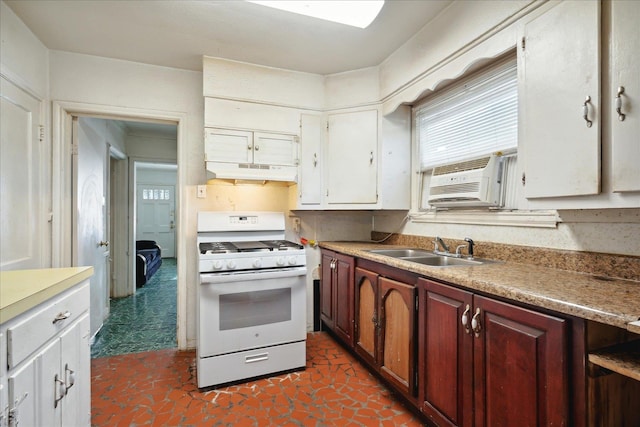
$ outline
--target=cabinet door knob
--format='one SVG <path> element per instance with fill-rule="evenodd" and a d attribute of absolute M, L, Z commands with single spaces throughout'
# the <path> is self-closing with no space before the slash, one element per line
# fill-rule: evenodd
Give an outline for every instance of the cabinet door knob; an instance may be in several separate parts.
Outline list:
<path fill-rule="evenodd" d="M 621 85 L 618 89 L 616 99 L 615 97 L 615 102 L 616 112 L 618 116 L 619 121 L 624 121 L 626 117 L 626 116 L 622 111 L 622 96 L 625 92 L 625 88 Z"/>
<path fill-rule="evenodd" d="M 469 318 L 470 306 L 471 305 L 467 304 L 461 318 L 461 322 L 464 327 L 467 334 L 470 334 L 471 332 L 469 325 Z"/>
<path fill-rule="evenodd" d="M 479 337 L 480 336 L 480 332 L 482 328 L 479 316 L 480 317 L 481 312 L 480 308 L 477 308 L 475 313 L 472 319 L 471 324 L 472 329 L 474 332 L 475 337 Z"/>
<path fill-rule="evenodd" d="M 589 105 L 591 101 L 591 97 L 587 96 L 583 104 L 583 119 L 585 120 L 587 128 L 588 127 L 592 127 L 593 122 L 588 118 L 589 109 Z"/>

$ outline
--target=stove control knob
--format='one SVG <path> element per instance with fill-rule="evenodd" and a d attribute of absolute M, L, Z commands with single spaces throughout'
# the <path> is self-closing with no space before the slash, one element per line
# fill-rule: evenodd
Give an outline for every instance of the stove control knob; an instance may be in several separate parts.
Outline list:
<path fill-rule="evenodd" d="M 233 260 L 229 260 L 227 263 L 227 268 L 231 269 L 235 269 L 236 267 L 236 262 Z"/>
<path fill-rule="evenodd" d="M 256 268 L 260 268 L 262 265 L 262 261 L 259 259 L 255 259 L 253 262 L 253 267 Z"/>
<path fill-rule="evenodd" d="M 297 264 L 297 258 L 294 256 L 288 258 L 288 264 L 293 266 Z"/>
<path fill-rule="evenodd" d="M 216 260 L 215 262 L 214 260 L 213 266 L 214 270 L 221 270 L 223 267 L 223 265 L 221 261 L 220 260 Z"/>
<path fill-rule="evenodd" d="M 279 266 L 283 266 L 285 265 L 285 261 L 284 257 L 278 257 L 276 261 L 276 265 Z"/>

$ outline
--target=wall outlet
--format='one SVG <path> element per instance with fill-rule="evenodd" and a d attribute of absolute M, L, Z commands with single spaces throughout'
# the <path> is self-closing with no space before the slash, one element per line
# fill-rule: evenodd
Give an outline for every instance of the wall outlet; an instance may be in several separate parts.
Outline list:
<path fill-rule="evenodd" d="M 294 217 L 292 218 L 293 224 L 293 231 L 296 233 L 300 233 L 301 223 L 301 222 L 300 218 L 296 217 Z"/>
<path fill-rule="evenodd" d="M 197 188 L 197 198 L 206 198 L 207 189 L 206 185 L 198 185 Z"/>

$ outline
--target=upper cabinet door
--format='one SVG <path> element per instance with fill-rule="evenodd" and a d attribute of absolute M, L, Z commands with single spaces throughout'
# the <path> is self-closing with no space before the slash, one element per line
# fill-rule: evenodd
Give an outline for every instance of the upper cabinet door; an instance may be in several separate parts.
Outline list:
<path fill-rule="evenodd" d="M 205 128 L 205 161 L 211 161 L 237 163 L 250 163 L 253 159 L 253 133 L 246 131 L 238 131 L 225 129 Z"/>
<path fill-rule="evenodd" d="M 320 205 L 322 201 L 322 151 L 324 128 L 324 118 L 320 115 L 306 114 L 302 114 L 300 126 L 301 140 L 301 155 L 299 173 L 300 178 L 298 183 L 299 191 L 299 203 L 303 205 Z"/>
<path fill-rule="evenodd" d="M 518 48 L 520 59 L 520 116 L 519 121 L 521 150 L 525 164 L 525 194 L 527 198 L 555 197 L 598 194 L 600 190 L 600 132 L 601 122 L 600 97 L 600 3 L 595 1 L 581 2 L 574 1 L 561 3 L 525 25 L 524 36 Z"/>
<path fill-rule="evenodd" d="M 254 151 L 253 159 L 256 164 L 270 165 L 297 166 L 298 162 L 298 138 L 294 135 L 263 133 L 255 132 L 254 134 L 253 153 Z"/>
<path fill-rule="evenodd" d="M 612 188 L 613 192 L 640 191 L 640 55 L 640 3 L 632 1 L 614 1 L 610 3 L 612 8 L 611 77 L 611 88 L 609 92 L 610 98 L 605 101 L 612 103 L 611 125 L 612 129 Z"/>
<path fill-rule="evenodd" d="M 367 110 L 332 114 L 328 115 L 328 137 L 327 152 L 328 156 L 327 185 L 327 202 L 331 204 L 348 203 L 372 204 L 377 202 L 378 123 L 377 110 Z"/>

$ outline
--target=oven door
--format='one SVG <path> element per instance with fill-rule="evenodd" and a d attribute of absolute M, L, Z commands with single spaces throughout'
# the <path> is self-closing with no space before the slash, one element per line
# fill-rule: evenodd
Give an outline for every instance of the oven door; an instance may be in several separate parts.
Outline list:
<path fill-rule="evenodd" d="M 202 358 L 246 350 L 304 340 L 306 339 L 306 267 L 295 267 L 286 269 L 270 270 L 262 270 L 224 274 L 213 273 L 200 275 L 199 305 L 198 356 Z"/>

